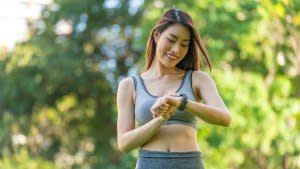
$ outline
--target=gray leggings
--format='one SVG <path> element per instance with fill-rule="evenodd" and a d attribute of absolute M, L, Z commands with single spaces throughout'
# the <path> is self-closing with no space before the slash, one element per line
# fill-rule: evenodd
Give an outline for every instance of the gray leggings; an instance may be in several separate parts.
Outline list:
<path fill-rule="evenodd" d="M 204 167 L 202 163 L 202 159 L 201 154 L 199 151 L 186 152 L 164 152 L 156 151 L 140 150 L 139 153 L 139 157 L 137 161 L 136 168 L 137 169 L 204 169 Z"/>

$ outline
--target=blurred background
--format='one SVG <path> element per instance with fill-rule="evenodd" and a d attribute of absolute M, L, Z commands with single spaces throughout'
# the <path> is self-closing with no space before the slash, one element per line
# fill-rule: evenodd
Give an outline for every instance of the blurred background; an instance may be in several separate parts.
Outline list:
<path fill-rule="evenodd" d="M 137 150 L 122 155 L 118 150 L 116 143 L 116 91 L 119 81 L 125 77 L 138 74 L 143 69 L 146 40 L 153 26 L 162 13 L 174 6 L 189 13 L 193 18 L 196 26 L 207 48 L 214 67 L 210 73 L 206 66 L 203 70 L 209 72 L 214 79 L 225 102 L 231 111 L 233 119 L 230 128 L 224 128 L 199 121 L 198 130 L 198 137 L 206 168 L 211 169 L 300 169 L 300 163 L 300 0 L 233 0 L 223 1 L 199 0 L 179 1 L 155 0 L 151 1 L 140 0 L 0 0 L 0 169 L 134 169 L 137 155 Z"/>

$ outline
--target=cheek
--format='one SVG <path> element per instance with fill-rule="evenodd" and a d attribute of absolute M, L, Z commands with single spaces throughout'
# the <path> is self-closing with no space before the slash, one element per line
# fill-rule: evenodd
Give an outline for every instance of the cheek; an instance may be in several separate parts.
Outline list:
<path fill-rule="evenodd" d="M 188 51 L 188 48 L 185 48 L 181 51 L 183 51 L 184 55 L 186 55 Z"/>
<path fill-rule="evenodd" d="M 181 48 L 181 53 L 182 57 L 185 57 L 188 51 L 188 48 L 183 48 L 182 50 Z"/>
<path fill-rule="evenodd" d="M 171 48 L 169 44 L 166 42 L 162 40 L 161 41 L 160 40 L 158 44 L 157 42 L 157 51 L 158 49 L 160 53 L 164 52 L 170 49 Z"/>

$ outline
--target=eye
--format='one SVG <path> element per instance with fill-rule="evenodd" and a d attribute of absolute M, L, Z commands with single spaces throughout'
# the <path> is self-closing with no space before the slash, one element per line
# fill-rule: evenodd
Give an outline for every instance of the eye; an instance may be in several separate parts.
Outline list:
<path fill-rule="evenodd" d="M 181 46 L 185 48 L 188 47 L 188 44 L 181 44 Z"/>
<path fill-rule="evenodd" d="M 168 41 L 172 43 L 176 43 L 174 42 L 176 41 L 169 38 L 167 38 Z"/>

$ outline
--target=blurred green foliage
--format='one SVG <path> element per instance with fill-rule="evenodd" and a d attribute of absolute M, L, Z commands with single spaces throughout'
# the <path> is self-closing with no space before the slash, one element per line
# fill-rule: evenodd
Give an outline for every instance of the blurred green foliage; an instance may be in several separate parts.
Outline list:
<path fill-rule="evenodd" d="M 41 19 L 34 21 L 28 19 L 29 39 L 16 45 L 14 51 L 8 51 L 4 48 L 0 48 L 0 147 L 0 169 L 31 168 L 98 169 L 129 169 L 134 168 L 137 155 L 136 151 L 123 155 L 116 148 L 116 116 L 115 93 L 119 80 L 126 76 L 136 74 L 143 68 L 145 46 L 148 34 L 161 14 L 169 8 L 175 6 L 191 14 L 210 55 L 214 66 L 211 74 L 216 82 L 221 94 L 232 113 L 232 124 L 228 129 L 199 121 L 198 138 L 206 169 L 295 169 L 300 168 L 300 25 L 300 1 L 294 0 L 230 1 L 176 1 L 156 0 L 152 1 L 94 0 L 90 1 L 72 0 L 57 0 L 44 8 Z M 204 65 L 203 70 L 207 69 Z"/>
<path fill-rule="evenodd" d="M 56 167 L 52 162 L 38 158 L 34 157 L 30 157 L 27 151 L 23 149 L 20 149 L 17 153 L 12 156 L 8 156 L 4 157 L 0 160 L 0 168 L 3 169 L 45 169 L 60 169 L 60 167 Z"/>

